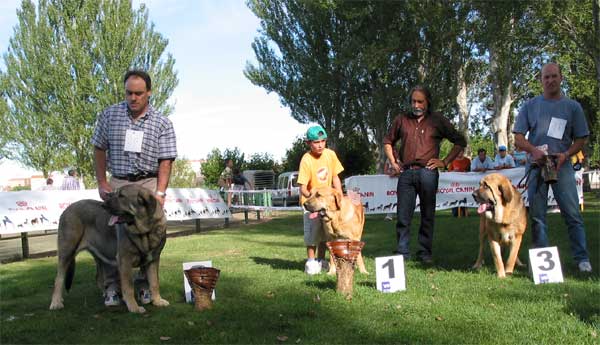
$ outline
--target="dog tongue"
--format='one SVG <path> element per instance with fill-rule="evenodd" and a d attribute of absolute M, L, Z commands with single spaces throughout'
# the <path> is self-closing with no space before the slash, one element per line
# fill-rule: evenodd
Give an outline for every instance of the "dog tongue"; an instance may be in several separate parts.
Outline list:
<path fill-rule="evenodd" d="M 312 212 L 314 213 L 310 213 L 309 218 L 310 219 L 315 219 L 319 216 L 319 212 Z"/>
<path fill-rule="evenodd" d="M 487 204 L 480 204 L 477 211 L 479 214 L 483 213 L 487 210 L 488 206 Z"/>
<path fill-rule="evenodd" d="M 112 215 L 109 220 L 108 225 L 111 226 L 115 225 L 119 220 L 119 217 L 114 215 Z"/>

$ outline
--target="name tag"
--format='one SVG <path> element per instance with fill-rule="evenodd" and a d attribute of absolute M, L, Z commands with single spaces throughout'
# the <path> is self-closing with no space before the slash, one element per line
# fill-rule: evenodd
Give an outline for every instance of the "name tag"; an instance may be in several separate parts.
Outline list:
<path fill-rule="evenodd" d="M 567 121 L 567 120 L 554 117 L 552 117 L 548 130 L 547 134 L 548 136 L 559 140 L 563 138 L 563 135 L 566 127 Z"/>
<path fill-rule="evenodd" d="M 144 135 L 143 131 L 139 131 L 133 130 L 128 129 L 126 132 L 124 151 L 129 152 L 131 152 L 140 153 L 141 151 L 143 139 L 143 135 Z"/>

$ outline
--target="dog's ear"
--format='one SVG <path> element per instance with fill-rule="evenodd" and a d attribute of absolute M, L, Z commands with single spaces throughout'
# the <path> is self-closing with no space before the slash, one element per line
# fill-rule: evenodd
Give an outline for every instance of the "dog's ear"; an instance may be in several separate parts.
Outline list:
<path fill-rule="evenodd" d="M 505 205 L 509 203 L 510 203 L 513 198 L 514 194 L 513 187 L 509 179 L 504 177 L 498 185 L 498 188 L 502 196 L 503 202 Z"/>

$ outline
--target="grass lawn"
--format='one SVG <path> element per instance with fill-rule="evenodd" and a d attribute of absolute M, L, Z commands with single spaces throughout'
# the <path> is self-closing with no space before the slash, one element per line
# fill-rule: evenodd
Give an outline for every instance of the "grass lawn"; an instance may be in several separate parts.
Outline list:
<path fill-rule="evenodd" d="M 0 344 L 193 344 L 207 343 L 268 344 L 439 344 L 513 344 L 517 343 L 554 344 L 600 344 L 600 205 L 595 195 L 586 194 L 585 222 L 594 272 L 590 276 L 578 273 L 570 253 L 566 229 L 559 214 L 548 214 L 550 241 L 559 248 L 565 280 L 562 284 L 534 285 L 526 269 L 518 269 L 513 276 L 503 280 L 497 278 L 486 246 L 486 266 L 481 271 L 470 271 L 478 250 L 478 217 L 453 218 L 449 211 L 437 212 L 433 266 L 427 267 L 411 261 L 406 264 L 407 291 L 385 294 L 376 291 L 374 257 L 391 255 L 395 240 L 394 223 L 383 221 L 384 215 L 368 216 L 363 239 L 366 243 L 363 253 L 370 276 L 356 272 L 353 299 L 348 301 L 335 292 L 336 278 L 328 275 L 308 276 L 303 273 L 305 253 L 302 237 L 302 218 L 300 214 L 276 218 L 269 222 L 169 239 L 161 258 L 161 293 L 172 304 L 166 308 L 149 307 L 144 315 L 129 314 L 124 307 L 104 308 L 101 292 L 95 285 L 95 266 L 90 254 L 79 254 L 73 288 L 65 296 L 65 310 L 48 311 L 57 258 L 39 259 L 0 265 Z M 221 272 L 214 309 L 197 313 L 191 304 L 184 304 L 182 262 L 210 260 Z M 527 262 L 527 248 L 532 239 L 527 231 L 520 253 L 521 261 Z M 416 251 L 416 224 L 413 224 L 412 249 Z"/>

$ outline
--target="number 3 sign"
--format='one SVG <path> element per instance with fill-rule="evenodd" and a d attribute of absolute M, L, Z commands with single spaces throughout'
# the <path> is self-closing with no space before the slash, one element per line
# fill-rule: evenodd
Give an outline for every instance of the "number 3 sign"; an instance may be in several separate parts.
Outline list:
<path fill-rule="evenodd" d="M 563 282 L 563 276 L 557 247 L 538 248 L 529 250 L 529 256 L 533 278 L 535 284 L 554 283 L 558 283 Z"/>
<path fill-rule="evenodd" d="M 379 257 L 375 258 L 376 268 L 376 279 L 377 289 L 385 293 L 390 293 L 402 290 L 406 290 L 404 268 L 404 263 L 402 254 L 397 256 Z"/>

